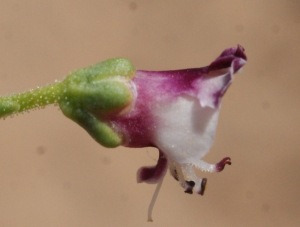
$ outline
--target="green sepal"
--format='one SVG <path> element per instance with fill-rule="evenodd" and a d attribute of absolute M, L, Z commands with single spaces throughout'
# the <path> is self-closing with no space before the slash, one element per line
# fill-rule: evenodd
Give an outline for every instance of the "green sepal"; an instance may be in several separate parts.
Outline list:
<path fill-rule="evenodd" d="M 122 137 L 117 134 L 114 130 L 105 123 L 101 122 L 90 113 L 80 108 L 73 108 L 69 103 L 65 102 L 61 102 L 60 107 L 65 116 L 73 120 L 74 121 L 86 130 L 90 135 L 92 137 L 99 143 L 103 146 L 110 148 L 113 148 L 118 146 L 121 145 L 122 141 Z"/>
<path fill-rule="evenodd" d="M 115 80 L 111 80 L 105 79 L 107 80 L 102 80 L 94 82 L 87 84 L 79 84 L 81 85 L 74 84 L 70 85 L 67 90 L 66 96 L 72 102 L 71 104 L 88 110 L 104 112 L 113 110 L 117 110 L 129 104 L 132 99 L 132 92 L 129 88 L 124 82 Z"/>
<path fill-rule="evenodd" d="M 107 78 L 111 78 L 113 76 L 121 76 L 129 80 L 133 78 L 135 74 L 135 69 L 132 63 L 128 60 L 124 58 L 113 58 L 93 65 L 86 68 L 80 69 L 72 73 L 65 79 L 64 83 L 74 83 L 78 84 L 94 82 L 98 80 L 102 80 Z"/>
<path fill-rule="evenodd" d="M 133 98 L 133 91 L 129 81 L 135 76 L 135 68 L 129 60 L 122 58 L 114 58 L 77 71 L 70 74 L 62 83 L 64 88 L 63 91 L 63 99 L 59 103 L 61 109 L 66 116 L 76 122 L 88 132 L 97 142 L 106 147 L 115 147 L 122 144 L 122 138 L 114 128 L 109 123 L 102 120 L 101 115 L 111 114 L 116 113 L 129 105 Z"/>

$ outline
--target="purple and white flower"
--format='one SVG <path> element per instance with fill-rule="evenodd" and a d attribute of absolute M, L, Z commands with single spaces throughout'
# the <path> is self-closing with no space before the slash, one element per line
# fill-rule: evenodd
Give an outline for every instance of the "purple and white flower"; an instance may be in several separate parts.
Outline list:
<path fill-rule="evenodd" d="M 216 60 L 206 67 L 169 71 L 148 71 L 136 70 L 129 60 L 122 58 L 110 59 L 72 73 L 63 81 L 23 93 L 0 97 L 0 118 L 26 111 L 51 104 L 58 104 L 64 115 L 80 125 L 100 144 L 107 147 L 115 147 L 121 145 L 128 147 L 156 147 L 159 151 L 158 163 L 154 166 L 140 168 L 137 173 L 137 181 L 153 184 L 158 184 L 149 207 L 148 219 L 152 220 L 151 215 L 152 209 L 168 167 L 172 176 L 178 181 L 186 193 L 191 194 L 195 192 L 203 196 L 207 179 L 197 177 L 194 171 L 194 167 L 207 172 L 219 172 L 223 170 L 226 164 L 231 164 L 231 160 L 228 156 L 215 164 L 210 164 L 201 160 L 213 144 L 222 97 L 233 80 L 233 74 L 238 72 L 246 62 L 247 58 L 242 47 L 226 49 Z"/>
<path fill-rule="evenodd" d="M 222 97 L 233 80 L 233 74 L 239 72 L 247 60 L 243 47 L 239 46 L 236 48 L 231 48 L 227 49 L 214 61 L 210 65 L 205 67 L 170 71 L 146 71 L 138 70 L 131 82 L 131 86 L 134 92 L 134 100 L 125 113 L 113 116 L 108 119 L 117 131 L 118 130 L 124 137 L 123 146 L 130 147 L 155 147 L 159 149 L 159 158 L 156 166 L 150 167 L 143 167 L 138 170 L 137 177 L 137 182 L 156 183 L 161 182 L 168 167 L 172 176 L 179 181 L 185 192 L 191 194 L 195 192 L 203 196 L 207 180 L 204 178 L 198 178 L 195 173 L 193 167 L 209 172 L 221 172 L 226 164 L 231 164 L 229 157 L 225 158 L 216 164 L 209 164 L 201 160 L 211 147 L 213 143 L 220 109 L 221 99 Z"/>

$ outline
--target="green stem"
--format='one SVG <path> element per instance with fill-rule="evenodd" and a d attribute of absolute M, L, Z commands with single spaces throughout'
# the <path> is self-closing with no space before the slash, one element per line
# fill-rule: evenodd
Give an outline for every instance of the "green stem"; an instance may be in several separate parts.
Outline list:
<path fill-rule="evenodd" d="M 36 89 L 26 92 L 9 96 L 0 97 L 0 118 L 8 116 L 14 114 L 23 112 L 28 110 L 33 109 L 39 108 L 44 106 L 57 103 L 64 98 L 65 87 L 62 82 L 57 82 L 57 83 L 43 87 L 39 87 Z"/>

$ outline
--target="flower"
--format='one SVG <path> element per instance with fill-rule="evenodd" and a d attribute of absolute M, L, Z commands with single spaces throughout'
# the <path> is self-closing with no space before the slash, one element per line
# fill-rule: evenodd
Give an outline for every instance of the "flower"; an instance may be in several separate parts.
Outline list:
<path fill-rule="evenodd" d="M 136 70 L 129 60 L 121 58 L 111 59 L 71 73 L 65 80 L 48 86 L 20 94 L 14 94 L 10 96 L 0 97 L 0 118 L 50 104 L 58 104 L 64 115 L 80 125 L 99 143 L 106 147 L 115 147 L 121 145 L 134 148 L 143 147 L 156 147 L 159 151 L 158 163 L 154 166 L 140 168 L 137 173 L 137 181 L 153 184 L 158 183 L 148 210 L 148 220 L 152 220 L 152 210 L 164 177 L 168 167 L 172 176 L 178 181 L 186 193 L 191 194 L 195 192 L 203 196 L 207 180 L 206 178 L 198 178 L 194 171 L 194 167 L 209 172 L 219 172 L 223 170 L 226 164 L 231 164 L 231 160 L 228 156 L 215 164 L 209 164 L 201 160 L 213 144 L 222 97 L 233 80 L 233 74 L 238 72 L 246 62 L 247 58 L 242 47 L 237 47 L 224 50 L 219 57 L 207 67 L 168 71 L 150 71 Z"/>
<path fill-rule="evenodd" d="M 231 164 L 231 160 L 228 156 L 215 164 L 209 164 L 201 160 L 201 159 L 209 150 L 213 144 L 222 97 L 233 80 L 233 74 L 239 71 L 246 62 L 246 56 L 243 47 L 239 46 L 236 48 L 231 48 L 227 49 L 214 61 L 208 66 L 202 68 L 198 68 L 169 71 L 147 71 L 137 70 L 131 82 L 131 86 L 134 90 L 133 104 L 131 105 L 130 110 L 123 114 L 111 115 L 108 119 L 114 127 L 123 135 L 124 139 L 122 145 L 128 147 L 155 147 L 159 149 L 159 158 L 156 166 L 140 168 L 137 173 L 137 182 L 154 183 L 161 183 L 168 167 L 171 174 L 180 184 L 186 193 L 192 194 L 194 192 L 203 195 L 207 179 L 205 178 L 198 178 L 195 173 L 193 167 L 209 172 L 221 172 L 226 164 Z"/>
<path fill-rule="evenodd" d="M 137 70 L 131 82 L 134 93 L 133 103 L 129 110 L 122 114 L 109 115 L 105 120 L 110 122 L 118 132 L 122 134 L 124 138 L 122 145 L 128 147 L 158 147 L 160 154 L 158 162 L 155 168 L 143 168 L 138 171 L 138 182 L 155 183 L 161 178 L 167 165 L 160 159 L 167 159 L 171 173 L 174 178 L 179 180 L 183 187 L 191 188 L 184 181 L 194 181 L 195 185 L 194 189 L 198 194 L 203 194 L 200 188 L 202 179 L 197 180 L 191 171 L 191 167 L 194 166 L 202 170 L 210 172 L 220 172 L 224 167 L 224 165 L 229 163 L 230 159 L 226 158 L 214 165 L 207 164 L 200 160 L 208 151 L 212 145 L 216 129 L 221 100 L 222 97 L 233 80 L 233 74 L 239 71 L 246 62 L 246 57 L 243 47 L 239 46 L 235 48 L 226 49 L 219 57 L 208 66 L 201 68 L 167 71 L 157 71 L 159 72 Z M 187 192 L 191 192 L 189 188 Z"/>

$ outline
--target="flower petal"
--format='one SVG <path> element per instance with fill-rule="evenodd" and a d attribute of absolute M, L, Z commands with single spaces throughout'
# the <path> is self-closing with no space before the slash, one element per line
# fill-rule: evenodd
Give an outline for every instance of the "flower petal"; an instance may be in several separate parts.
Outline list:
<path fill-rule="evenodd" d="M 171 103 L 159 106 L 155 111 L 157 122 L 156 134 L 155 135 L 154 142 L 158 148 L 162 150 L 170 159 L 178 163 L 194 163 L 196 159 L 202 158 L 210 148 L 213 142 L 219 113 L 219 108 L 215 109 L 200 106 L 197 97 L 183 96 Z"/>
<path fill-rule="evenodd" d="M 156 166 L 142 167 L 138 170 L 137 175 L 137 182 L 139 183 L 146 182 L 144 183 L 154 184 L 158 182 L 164 176 L 167 169 L 167 160 L 163 153 L 160 150 L 159 153 L 159 159 Z"/>
<path fill-rule="evenodd" d="M 239 44 L 237 48 L 229 48 L 223 51 L 220 56 L 207 67 L 208 71 L 212 71 L 217 70 L 224 68 L 233 67 L 233 73 L 236 73 L 246 63 L 247 59 L 247 58 L 244 52 L 244 48 L 241 46 Z"/>

